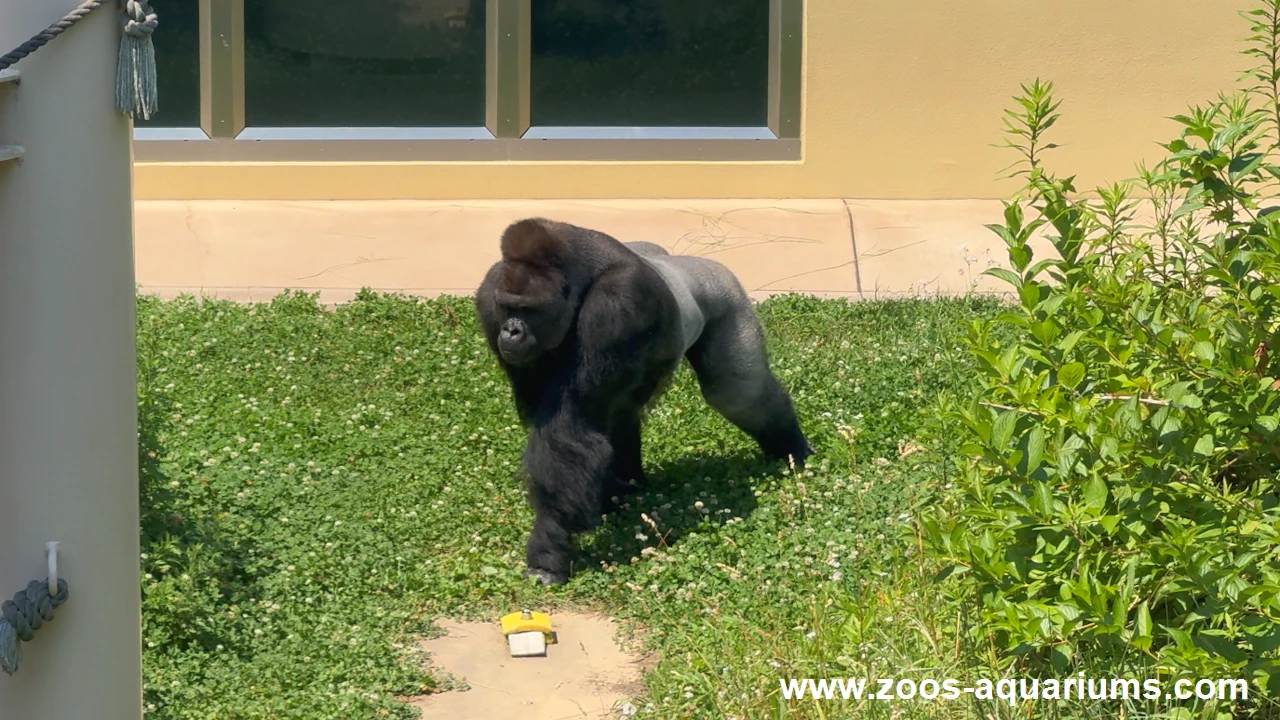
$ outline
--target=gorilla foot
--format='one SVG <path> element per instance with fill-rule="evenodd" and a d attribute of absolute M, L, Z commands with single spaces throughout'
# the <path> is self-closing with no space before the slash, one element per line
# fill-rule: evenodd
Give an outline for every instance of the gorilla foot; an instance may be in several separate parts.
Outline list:
<path fill-rule="evenodd" d="M 606 490 L 614 495 L 622 496 L 636 494 L 644 490 L 645 484 L 642 482 L 631 480 L 624 480 L 619 478 L 610 483 L 606 486 Z"/>
<path fill-rule="evenodd" d="M 642 492 L 645 487 L 644 481 L 626 480 L 616 476 L 604 486 L 602 508 L 602 514 L 609 514 L 618 510 L 626 497 Z"/>
<path fill-rule="evenodd" d="M 534 568 L 527 568 L 523 574 L 526 578 L 531 577 L 537 579 L 540 584 L 544 586 L 555 586 L 567 584 L 568 579 L 567 574 L 557 574 L 547 570 Z"/>
<path fill-rule="evenodd" d="M 814 450 L 807 443 L 802 446 L 794 450 L 788 454 L 786 459 L 794 463 L 797 468 L 804 469 L 808 458 L 814 454 Z"/>
<path fill-rule="evenodd" d="M 761 443 L 762 452 L 770 459 L 786 462 L 793 462 L 797 468 L 804 468 L 808 458 L 813 455 L 814 451 L 802 434 L 798 431 L 779 441 Z"/>

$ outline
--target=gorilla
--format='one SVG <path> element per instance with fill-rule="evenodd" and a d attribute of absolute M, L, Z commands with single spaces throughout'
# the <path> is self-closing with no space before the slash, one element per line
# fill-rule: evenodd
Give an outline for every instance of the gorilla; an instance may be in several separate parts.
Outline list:
<path fill-rule="evenodd" d="M 603 514 L 616 509 L 613 499 L 642 489 L 647 481 L 641 463 L 641 425 L 644 408 L 663 391 L 683 358 L 689 360 L 706 402 L 757 442 L 765 456 L 802 465 L 813 451 L 800 428 L 790 397 L 770 370 L 762 327 L 740 282 L 725 266 L 706 258 L 671 255 L 658 245 L 645 242 L 624 243 L 600 231 L 534 217 L 511 224 L 501 237 L 502 259 L 490 268 L 474 299 L 487 343 L 509 380 L 518 416 L 530 433 L 522 460 L 536 521 L 528 538 L 525 573 L 545 584 L 567 583 L 574 557 L 574 535 L 596 528 Z"/>

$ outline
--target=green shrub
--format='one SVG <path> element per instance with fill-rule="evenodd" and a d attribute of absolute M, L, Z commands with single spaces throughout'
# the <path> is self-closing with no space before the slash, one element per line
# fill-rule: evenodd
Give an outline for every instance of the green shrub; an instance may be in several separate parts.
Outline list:
<path fill-rule="evenodd" d="M 1136 670 L 1196 678 L 1247 677 L 1271 694 L 1280 689 L 1280 495 L 1280 381 L 1280 214 L 1262 205 L 1280 176 L 1275 153 L 1280 144 L 1280 0 L 1269 0 L 1247 14 L 1253 33 L 1247 53 L 1261 59 L 1247 88 L 1173 118 L 1182 128 L 1159 163 L 1138 173 L 1137 179 L 1084 193 L 1043 166 L 1044 134 L 1059 118 L 1051 84 L 1038 82 L 1024 88 L 1006 126 L 1027 182 L 1023 196 L 1005 204 L 1004 223 L 990 228 L 1005 240 L 1012 269 L 989 270 L 1016 289 L 1017 306 L 994 319 L 973 321 L 968 346 L 980 365 L 978 389 L 969 401 L 948 403 L 946 413 L 962 429 L 964 462 L 957 493 L 923 517 L 928 552 L 964 578 L 979 619 L 975 634 L 1025 672 L 1058 673 L 1086 666 L 1120 675 Z M 1036 260 L 1028 241 L 1045 230 L 1059 257 Z M 1013 327 L 1018 340 L 1001 343 L 992 336 Z"/>

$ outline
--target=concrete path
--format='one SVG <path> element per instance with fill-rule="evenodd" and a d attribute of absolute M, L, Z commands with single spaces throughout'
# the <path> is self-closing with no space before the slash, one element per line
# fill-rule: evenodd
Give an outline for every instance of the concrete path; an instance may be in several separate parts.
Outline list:
<path fill-rule="evenodd" d="M 673 252 L 714 257 L 735 271 L 755 298 L 790 291 L 855 298 L 965 292 L 975 282 L 977 291 L 1004 290 L 1003 285 L 978 275 L 993 262 L 1006 263 L 1003 242 L 983 225 L 1001 220 L 1000 201 L 720 200 L 656 201 L 622 200 L 614 201 L 482 201 L 462 202 L 396 201 L 138 201 L 135 209 L 137 279 L 143 292 L 169 297 L 184 293 L 240 300 L 266 300 L 285 289 L 319 291 L 323 302 L 347 302 L 361 287 L 429 296 L 472 293 L 498 254 L 498 239 L 505 225 L 523 217 L 540 216 L 601 229 L 624 241 L 643 240 L 659 243 Z"/>

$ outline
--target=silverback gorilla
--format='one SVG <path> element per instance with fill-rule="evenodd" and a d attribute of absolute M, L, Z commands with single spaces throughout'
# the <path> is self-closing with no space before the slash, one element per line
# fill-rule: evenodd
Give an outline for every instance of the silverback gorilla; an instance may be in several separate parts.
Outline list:
<path fill-rule="evenodd" d="M 593 529 L 613 506 L 612 499 L 635 491 L 647 482 L 641 464 L 641 412 L 687 357 L 707 402 L 728 420 L 755 439 L 766 456 L 802 464 L 812 451 L 800 428 L 790 398 L 769 368 L 762 327 L 741 284 L 727 268 L 706 258 L 672 255 L 650 242 L 623 243 L 602 232 L 534 217 L 511 224 L 501 238 L 502 259 L 491 267 L 476 294 L 477 311 L 489 346 L 510 381 L 518 416 L 530 432 L 523 460 L 536 519 L 527 543 L 526 574 L 545 584 L 567 583 L 575 550 L 574 535 Z"/>

